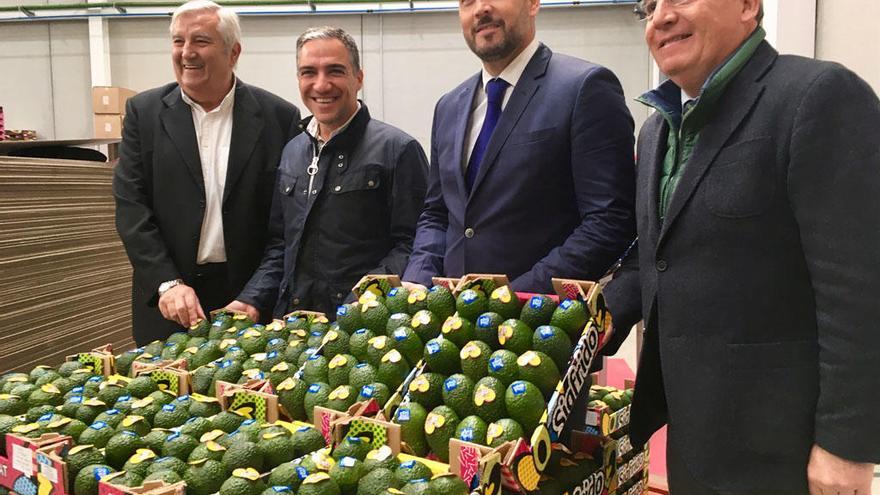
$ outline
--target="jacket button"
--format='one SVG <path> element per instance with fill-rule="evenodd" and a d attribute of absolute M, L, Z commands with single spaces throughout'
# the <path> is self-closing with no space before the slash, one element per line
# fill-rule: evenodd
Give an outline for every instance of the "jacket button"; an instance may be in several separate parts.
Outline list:
<path fill-rule="evenodd" d="M 368 187 L 373 187 L 375 184 L 376 183 L 372 180 L 368 181 Z"/>
<path fill-rule="evenodd" d="M 464 232 L 465 237 L 469 239 L 474 237 L 475 231 L 474 233 L 474 229 L 470 228 L 466 228 Z"/>
<path fill-rule="evenodd" d="M 657 271 L 663 272 L 667 270 L 668 266 L 667 262 L 665 260 L 661 259 L 657 261 L 655 266 L 656 266 Z"/>
<path fill-rule="evenodd" d="M 338 155 L 338 159 L 341 160 L 345 159 L 344 158 L 344 155 Z"/>
<path fill-rule="evenodd" d="M 286 192 L 284 193 L 289 193 L 291 189 L 291 186 L 287 186 L 284 191 Z"/>
<path fill-rule="evenodd" d="M 337 299 L 342 299 L 343 295 L 342 293 L 337 293 L 336 296 Z"/>
<path fill-rule="evenodd" d="M 300 298 L 294 298 L 292 302 L 295 305 L 299 305 L 300 303 Z"/>
<path fill-rule="evenodd" d="M 339 192 L 341 190 L 341 186 L 338 185 L 334 187 L 334 191 L 337 192 Z"/>

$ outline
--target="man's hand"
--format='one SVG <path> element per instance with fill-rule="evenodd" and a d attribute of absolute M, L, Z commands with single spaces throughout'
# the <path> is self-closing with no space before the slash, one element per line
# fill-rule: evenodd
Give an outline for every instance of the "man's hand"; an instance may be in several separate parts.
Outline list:
<path fill-rule="evenodd" d="M 814 444 L 811 451 L 807 469 L 807 473 L 810 495 L 870 495 L 873 476 L 874 464 L 853 462 L 839 457 Z"/>
<path fill-rule="evenodd" d="M 245 312 L 249 318 L 255 322 L 259 321 L 260 314 L 258 310 L 253 306 L 249 304 L 236 300 L 227 305 L 225 308 L 229 310 Z"/>
<path fill-rule="evenodd" d="M 179 284 L 165 292 L 160 298 L 158 304 L 159 309 L 164 318 L 174 321 L 184 327 L 188 327 L 195 323 L 198 319 L 205 319 L 206 318 L 194 289 L 184 284 Z"/>
<path fill-rule="evenodd" d="M 402 280 L 401 285 L 409 291 L 411 292 L 415 290 L 420 290 L 426 292 L 427 292 L 427 288 L 424 286 L 420 284 L 411 282 L 403 281 Z"/>

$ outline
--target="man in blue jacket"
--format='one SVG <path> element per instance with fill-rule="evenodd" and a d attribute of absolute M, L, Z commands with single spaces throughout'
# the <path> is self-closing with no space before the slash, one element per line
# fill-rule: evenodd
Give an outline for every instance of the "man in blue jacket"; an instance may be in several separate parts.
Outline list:
<path fill-rule="evenodd" d="M 371 118 L 366 106 L 356 98 L 363 79 L 357 47 L 352 37 L 340 28 L 324 27 L 307 30 L 297 41 L 297 72 L 302 101 L 314 115 L 301 123 L 304 131 L 284 148 L 273 200 L 269 243 L 260 266 L 229 308 L 246 311 L 255 319 L 260 316 L 256 308 L 271 307 L 276 317 L 297 309 L 317 310 L 333 316 L 337 306 L 344 302 L 356 282 L 366 273 L 402 274 L 411 250 L 416 221 L 424 198 L 427 161 L 421 146 L 415 139 L 396 128 Z"/>
<path fill-rule="evenodd" d="M 507 274 L 515 291 L 551 292 L 551 277 L 594 279 L 601 277 L 635 237 L 634 202 L 633 123 L 617 78 L 604 67 L 553 52 L 535 39 L 535 22 L 540 0 L 464 0 L 458 5 L 465 42 L 482 61 L 483 69 L 440 99 L 434 112 L 428 192 L 404 280 L 430 286 L 432 276 L 458 276 L 474 272 Z"/>

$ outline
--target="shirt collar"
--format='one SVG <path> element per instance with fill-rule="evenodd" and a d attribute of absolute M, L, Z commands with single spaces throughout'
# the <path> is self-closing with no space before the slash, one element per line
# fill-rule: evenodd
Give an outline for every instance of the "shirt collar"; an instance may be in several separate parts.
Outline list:
<path fill-rule="evenodd" d="M 539 41 L 535 37 L 526 47 L 526 48 L 511 61 L 498 76 L 493 76 L 486 71 L 484 67 L 482 70 L 482 77 L 483 89 L 488 82 L 496 77 L 502 79 L 514 88 L 525 69 L 527 65 L 539 48 Z"/>
<path fill-rule="evenodd" d="M 312 117 L 309 121 L 306 128 L 306 132 L 322 144 L 328 141 L 345 130 L 359 112 L 362 106 L 359 100 L 357 102 L 357 109 L 345 123 L 337 129 L 331 132 L 329 137 L 325 142 L 321 137 L 319 131 L 319 124 L 316 118 Z"/>
<path fill-rule="evenodd" d="M 217 107 L 209 112 L 206 112 L 201 105 L 193 100 L 181 89 L 181 96 L 184 102 L 188 104 L 189 106 L 198 110 L 204 113 L 210 113 L 224 111 L 230 108 L 234 105 L 234 95 L 236 87 L 235 81 L 231 88 Z"/>

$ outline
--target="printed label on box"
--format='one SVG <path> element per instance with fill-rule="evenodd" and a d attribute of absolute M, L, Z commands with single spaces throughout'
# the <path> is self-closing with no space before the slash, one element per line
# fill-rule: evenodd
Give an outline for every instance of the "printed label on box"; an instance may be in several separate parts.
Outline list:
<path fill-rule="evenodd" d="M 12 465 L 13 469 L 29 477 L 33 475 L 33 453 L 29 448 L 18 445 L 12 445 Z"/>

